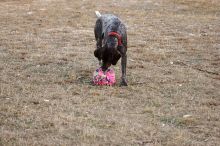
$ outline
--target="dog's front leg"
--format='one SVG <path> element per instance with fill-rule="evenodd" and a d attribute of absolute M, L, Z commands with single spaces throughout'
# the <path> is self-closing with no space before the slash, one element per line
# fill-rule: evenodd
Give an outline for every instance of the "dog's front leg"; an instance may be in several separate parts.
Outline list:
<path fill-rule="evenodd" d="M 127 86 L 126 75 L 126 71 L 127 61 L 127 57 L 126 53 L 122 55 L 121 63 L 121 67 L 122 73 L 121 81 L 120 85 L 123 86 Z"/>
<path fill-rule="evenodd" d="M 126 75 L 126 69 L 127 63 L 127 59 L 126 50 L 128 49 L 123 46 L 118 46 L 118 51 L 120 52 L 121 56 L 121 69 L 122 73 L 120 86 L 127 86 Z"/>

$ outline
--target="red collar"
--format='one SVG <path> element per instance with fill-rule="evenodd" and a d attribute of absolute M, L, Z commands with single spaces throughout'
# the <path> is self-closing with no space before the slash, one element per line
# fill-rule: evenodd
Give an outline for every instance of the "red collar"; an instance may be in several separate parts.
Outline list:
<path fill-rule="evenodd" d="M 115 36 L 118 40 L 118 45 L 121 46 L 122 44 L 122 37 L 119 33 L 115 32 L 109 32 L 108 35 L 111 36 Z"/>

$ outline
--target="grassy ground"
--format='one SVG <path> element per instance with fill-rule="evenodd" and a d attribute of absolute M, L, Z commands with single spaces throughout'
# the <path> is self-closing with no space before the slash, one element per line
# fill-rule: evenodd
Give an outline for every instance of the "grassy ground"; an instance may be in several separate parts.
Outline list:
<path fill-rule="evenodd" d="M 175 146 L 184 145 L 215 146 L 220 145 L 220 10 L 219 0 L 128 0 L 108 1 L 92 0 L 0 0 L 0 145 L 129 145 L 144 145 L 151 146 L 164 145 Z M 128 30 L 128 87 L 119 87 L 119 83 L 113 87 L 99 87 L 90 84 L 93 71 L 98 67 L 98 62 L 93 55 L 95 44 L 93 30 L 96 19 L 94 13 L 95 9 L 103 13 L 112 13 L 117 15 L 126 23 Z M 118 83 L 120 78 L 120 63 L 115 68 Z"/>

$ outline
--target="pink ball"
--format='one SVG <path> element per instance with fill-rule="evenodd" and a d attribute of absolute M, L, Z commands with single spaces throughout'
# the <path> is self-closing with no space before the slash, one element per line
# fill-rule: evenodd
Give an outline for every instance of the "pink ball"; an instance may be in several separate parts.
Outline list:
<path fill-rule="evenodd" d="M 93 83 L 96 85 L 110 85 L 110 86 L 115 84 L 116 83 L 115 74 L 113 69 L 107 69 L 104 73 L 101 68 L 98 68 L 98 70 L 97 68 L 95 72 L 94 70 L 93 77 Z"/>

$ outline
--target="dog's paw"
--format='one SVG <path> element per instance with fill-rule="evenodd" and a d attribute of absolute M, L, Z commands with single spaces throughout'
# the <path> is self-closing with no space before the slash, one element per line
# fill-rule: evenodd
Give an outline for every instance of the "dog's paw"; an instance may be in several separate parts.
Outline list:
<path fill-rule="evenodd" d="M 120 84 L 120 86 L 128 86 L 127 82 L 124 80 L 122 80 Z"/>

